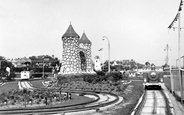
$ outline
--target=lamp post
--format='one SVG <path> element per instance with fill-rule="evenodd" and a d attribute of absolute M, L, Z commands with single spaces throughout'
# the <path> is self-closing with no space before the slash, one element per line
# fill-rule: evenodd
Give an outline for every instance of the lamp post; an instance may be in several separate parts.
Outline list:
<path fill-rule="evenodd" d="M 45 78 L 45 69 L 44 71 L 45 67 L 44 66 L 47 64 L 44 62 L 49 61 L 49 59 L 44 57 L 43 61 L 43 78 Z"/>
<path fill-rule="evenodd" d="M 43 73 L 42 78 L 44 78 L 44 73 L 45 75 L 44 70 L 45 63 L 43 59 Z"/>
<path fill-rule="evenodd" d="M 103 39 L 101 40 L 103 40 L 107 39 L 108 43 L 108 72 L 110 72 L 110 43 L 109 39 L 105 36 L 103 36 Z"/>

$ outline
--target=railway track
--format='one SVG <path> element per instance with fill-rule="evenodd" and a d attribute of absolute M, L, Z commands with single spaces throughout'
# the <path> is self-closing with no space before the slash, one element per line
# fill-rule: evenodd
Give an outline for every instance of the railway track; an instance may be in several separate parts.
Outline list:
<path fill-rule="evenodd" d="M 164 94 L 163 90 L 145 90 L 145 91 L 140 102 L 137 105 L 133 111 L 131 115 L 174 115 L 171 112 L 169 102 L 166 95 Z"/>
<path fill-rule="evenodd" d="M 95 100 L 90 102 L 83 103 L 74 105 L 62 106 L 57 106 L 49 107 L 45 106 L 41 107 L 35 107 L 19 108 L 10 109 L 12 108 L 0 110 L 0 114 L 15 115 L 15 114 L 20 115 L 24 114 L 35 115 L 33 114 L 40 115 L 49 115 L 61 113 L 73 113 L 81 111 L 87 111 L 91 110 L 96 111 L 100 110 L 100 108 L 105 108 L 103 107 L 109 106 L 118 102 L 119 101 L 119 97 L 118 96 L 111 93 L 102 93 L 98 92 L 82 91 L 66 90 L 66 92 L 69 92 L 77 94 L 84 93 L 85 93 L 86 96 L 90 96 L 94 98 L 95 98 Z M 26 83 L 28 82 L 21 82 L 19 83 L 20 87 L 28 89 L 30 86 Z M 29 88 L 32 90 L 33 87 Z"/>

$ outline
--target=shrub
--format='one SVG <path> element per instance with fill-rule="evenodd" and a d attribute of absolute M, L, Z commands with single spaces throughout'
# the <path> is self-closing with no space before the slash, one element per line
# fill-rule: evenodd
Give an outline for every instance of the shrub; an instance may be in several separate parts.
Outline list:
<path fill-rule="evenodd" d="M 123 77 L 121 72 L 117 71 L 113 71 L 113 72 L 106 73 L 106 77 L 107 75 L 108 80 L 112 80 L 116 82 L 119 80 L 121 80 Z"/>
<path fill-rule="evenodd" d="M 57 79 L 59 84 L 72 82 L 73 81 L 84 81 L 88 79 L 88 76 L 90 76 L 90 74 L 82 73 L 78 74 L 80 73 L 76 74 L 61 74 L 57 75 Z"/>
<path fill-rule="evenodd" d="M 105 74 L 105 72 L 101 71 L 95 71 L 97 74 L 98 75 L 104 76 Z"/>
<path fill-rule="evenodd" d="M 14 79 L 16 76 L 17 75 L 13 72 L 11 72 L 9 76 L 7 74 L 6 79 L 6 80 L 10 81 Z"/>
<path fill-rule="evenodd" d="M 117 71 L 109 72 L 111 73 L 106 73 L 106 76 L 104 72 L 99 71 L 95 73 L 98 73 L 96 74 L 90 73 L 86 73 L 70 74 L 61 74 L 57 75 L 58 84 L 69 83 L 73 81 L 84 81 L 90 83 L 101 83 L 103 81 L 109 81 L 116 82 L 122 79 L 123 79 L 123 77 L 121 73 L 122 72 Z"/>
<path fill-rule="evenodd" d="M 85 81 L 90 83 L 94 83 L 99 77 L 98 75 L 94 74 L 90 74 L 83 76 L 85 77 Z"/>
<path fill-rule="evenodd" d="M 62 76 L 57 76 L 58 84 L 68 83 L 69 82 L 67 78 L 68 77 Z"/>

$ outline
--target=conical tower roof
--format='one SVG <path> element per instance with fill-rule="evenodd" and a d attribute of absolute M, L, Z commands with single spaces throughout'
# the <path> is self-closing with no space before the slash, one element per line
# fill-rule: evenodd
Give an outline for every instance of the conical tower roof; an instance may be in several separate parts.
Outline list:
<path fill-rule="evenodd" d="M 79 38 L 79 43 L 83 43 L 86 44 L 84 43 L 91 44 L 91 42 L 87 37 L 85 33 L 84 32 L 82 36 L 80 40 Z"/>
<path fill-rule="evenodd" d="M 80 36 L 76 33 L 71 24 L 70 24 L 67 30 L 63 36 L 62 37 L 62 38 L 67 37 L 75 37 L 80 38 Z"/>

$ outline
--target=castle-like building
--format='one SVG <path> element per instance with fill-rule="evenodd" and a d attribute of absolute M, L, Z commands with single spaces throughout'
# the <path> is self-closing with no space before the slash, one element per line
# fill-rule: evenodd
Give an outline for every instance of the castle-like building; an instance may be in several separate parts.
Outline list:
<path fill-rule="evenodd" d="M 79 73 L 86 72 L 90 73 L 93 72 L 93 68 L 91 56 L 91 47 L 92 43 L 91 42 L 87 37 L 85 33 L 84 32 L 81 38 L 80 37 L 77 33 L 76 33 L 71 24 L 70 24 L 67 30 L 62 37 L 63 45 L 62 62 L 62 66 L 60 70 L 60 73 L 68 74 L 73 73 Z"/>

